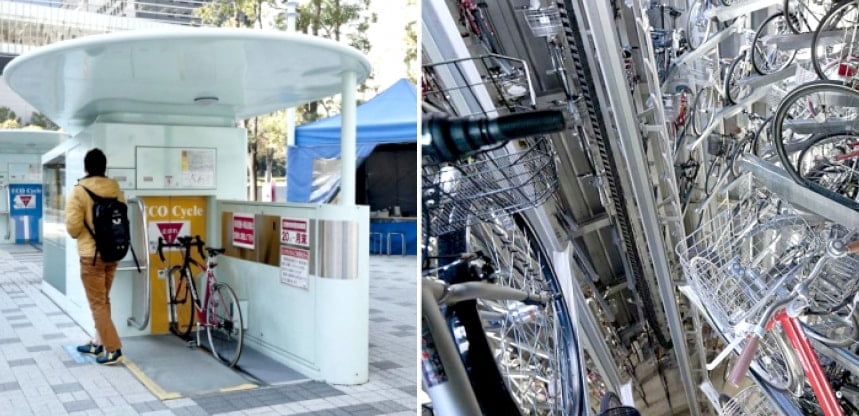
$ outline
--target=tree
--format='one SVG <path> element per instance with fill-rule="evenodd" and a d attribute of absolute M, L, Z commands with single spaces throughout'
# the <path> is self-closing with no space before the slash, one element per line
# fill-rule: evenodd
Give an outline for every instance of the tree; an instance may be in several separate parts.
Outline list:
<path fill-rule="evenodd" d="M 260 29 L 262 27 L 261 20 L 263 3 L 272 4 L 272 0 L 215 0 L 195 9 L 195 15 L 199 17 L 202 24 L 220 27 L 250 28 L 259 22 Z"/>
<path fill-rule="evenodd" d="M 14 111 L 7 107 L 0 107 L 0 128 L 5 129 L 11 129 L 20 128 L 21 121 Z"/>
<path fill-rule="evenodd" d="M 59 130 L 59 126 L 45 116 L 39 112 L 33 112 L 31 116 L 29 121 L 28 126 L 37 126 L 43 129 L 48 130 Z"/>
<path fill-rule="evenodd" d="M 331 39 L 340 42 L 344 41 L 343 36 L 345 32 L 347 44 L 366 54 L 371 50 L 371 45 L 366 33 L 368 28 L 378 20 L 376 14 L 369 11 L 370 0 L 311 0 L 297 10 L 296 30 L 300 32 Z M 297 111 L 305 122 L 313 121 L 339 111 L 339 104 L 333 97 L 300 106 Z M 367 92 L 372 79 L 372 75 L 358 88 L 358 92 Z M 320 106 L 325 113 L 319 112 Z"/>
<path fill-rule="evenodd" d="M 296 31 L 345 43 L 365 53 L 369 52 L 371 47 L 366 31 L 377 19 L 375 14 L 368 11 L 370 0 L 310 0 L 297 8 Z M 271 114 L 242 121 L 248 133 L 248 171 L 251 184 L 250 198 L 256 200 L 256 183 L 258 175 L 263 172 L 273 173 L 275 166 L 285 166 L 285 139 L 284 112 L 276 112 Z M 271 22 L 264 20 L 270 10 L 285 10 L 286 0 L 214 0 L 195 10 L 202 24 L 222 27 L 269 28 L 286 29 L 286 22 L 283 15 L 279 13 Z M 302 105 L 296 111 L 303 122 L 312 121 L 338 110 L 340 104 L 332 98 Z M 366 91 L 369 87 L 366 82 L 359 87 L 360 92 Z M 259 168 L 262 162 L 265 167 L 264 171 Z"/>
<path fill-rule="evenodd" d="M 195 9 L 195 15 L 199 17 L 202 24 L 223 27 L 251 28 L 257 25 L 260 29 L 264 28 L 262 17 L 264 5 L 269 6 L 273 5 L 273 0 L 215 0 Z M 258 174 L 258 168 L 257 147 L 259 139 L 259 118 L 255 117 L 251 119 L 243 120 L 242 124 L 248 132 L 248 157 L 247 164 L 250 181 L 250 200 L 258 200 L 256 185 Z"/>
<path fill-rule="evenodd" d="M 416 20 L 413 20 L 406 23 L 405 28 L 405 36 L 406 50 L 404 58 L 404 63 L 406 67 L 407 78 L 412 82 L 416 84 L 418 79 L 417 60 L 417 41 Z M 414 8 L 415 4 L 415 0 L 407 0 L 407 4 L 410 8 Z"/>

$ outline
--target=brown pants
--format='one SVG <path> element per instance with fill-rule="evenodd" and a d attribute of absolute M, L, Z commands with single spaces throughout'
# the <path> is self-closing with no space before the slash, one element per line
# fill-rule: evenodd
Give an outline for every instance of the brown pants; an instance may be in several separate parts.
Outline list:
<path fill-rule="evenodd" d="M 109 296 L 110 291 L 117 267 L 117 263 L 105 263 L 99 257 L 93 265 L 93 257 L 81 257 L 81 277 L 99 337 L 101 342 L 107 351 L 114 351 L 121 348 L 121 342 L 111 318 L 111 308 Z"/>

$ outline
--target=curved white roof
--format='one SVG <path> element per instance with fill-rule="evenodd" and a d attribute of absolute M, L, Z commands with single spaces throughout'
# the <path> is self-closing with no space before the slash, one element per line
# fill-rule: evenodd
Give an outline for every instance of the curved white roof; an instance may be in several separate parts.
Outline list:
<path fill-rule="evenodd" d="M 42 154 L 53 148 L 63 140 L 65 136 L 62 132 L 43 130 L 15 129 L 0 129 L 0 154 Z"/>
<path fill-rule="evenodd" d="M 338 94 L 341 89 L 341 74 L 346 70 L 356 72 L 359 84 L 370 75 L 371 66 L 365 56 L 355 49 L 329 40 L 301 34 L 246 29 L 196 28 L 179 28 L 170 30 L 143 30 L 92 36 L 51 44 L 15 58 L 3 71 L 6 83 L 23 98 L 73 136 L 101 114 L 120 113 L 215 116 L 242 119 Z M 217 102 L 204 105 L 194 100 L 206 97 L 217 97 Z"/>

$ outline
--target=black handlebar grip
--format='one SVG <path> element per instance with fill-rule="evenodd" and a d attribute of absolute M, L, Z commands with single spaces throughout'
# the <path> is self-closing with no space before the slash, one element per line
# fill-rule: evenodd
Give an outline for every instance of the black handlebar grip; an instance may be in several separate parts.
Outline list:
<path fill-rule="evenodd" d="M 159 237 L 158 240 L 158 245 L 157 250 L 162 263 L 166 261 L 166 260 L 163 254 L 163 248 L 164 246 L 163 237 Z"/>
<path fill-rule="evenodd" d="M 482 117 L 471 117 L 453 118 L 438 114 L 431 114 L 424 117 L 423 124 L 424 145 L 423 150 L 424 154 L 431 156 L 443 162 L 457 160 L 468 156 L 483 147 L 488 145 L 505 142 L 513 139 L 556 132 L 563 130 L 565 126 L 564 114 L 559 110 L 541 110 L 529 112 L 510 114 L 494 118 Z"/>

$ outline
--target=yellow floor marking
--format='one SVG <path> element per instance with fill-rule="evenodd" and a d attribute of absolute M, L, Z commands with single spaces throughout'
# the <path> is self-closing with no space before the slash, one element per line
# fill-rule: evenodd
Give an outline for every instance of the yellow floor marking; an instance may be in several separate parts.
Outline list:
<path fill-rule="evenodd" d="M 173 392 L 167 392 L 146 375 L 144 373 L 140 368 L 125 356 L 124 364 L 138 379 L 145 386 L 160 400 L 168 400 L 182 398 L 181 394 Z"/>
<path fill-rule="evenodd" d="M 250 383 L 246 383 L 248 384 L 243 384 L 236 386 L 219 389 L 219 392 L 225 393 L 230 392 L 232 392 L 244 390 L 254 389 L 258 387 L 258 385 Z"/>

